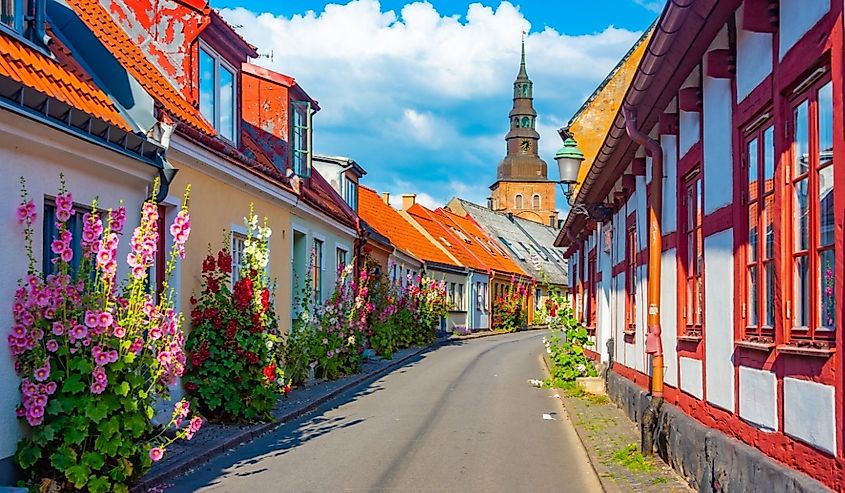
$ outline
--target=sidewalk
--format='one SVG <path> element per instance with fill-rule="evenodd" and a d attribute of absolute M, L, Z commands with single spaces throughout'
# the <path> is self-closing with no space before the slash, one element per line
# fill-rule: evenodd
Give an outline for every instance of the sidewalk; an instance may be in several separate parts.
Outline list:
<path fill-rule="evenodd" d="M 605 492 L 610 493 L 626 492 L 649 493 L 688 493 L 692 491 L 683 479 L 657 456 L 644 457 L 639 450 L 640 433 L 636 425 L 628 419 L 622 410 L 617 407 L 605 396 L 598 396 L 585 393 L 574 384 L 558 390 L 559 396 L 601 482 Z M 544 356 L 543 361 L 549 364 Z"/>
<path fill-rule="evenodd" d="M 286 422 L 293 420 L 311 411 L 349 389 L 367 380 L 377 378 L 406 364 L 419 355 L 446 342 L 448 338 L 436 340 L 431 346 L 410 348 L 399 351 L 389 360 L 373 360 L 363 362 L 360 373 L 333 381 L 320 381 L 314 385 L 293 390 L 287 399 L 280 399 L 273 411 L 275 421 L 250 425 L 228 425 L 205 423 L 199 433 L 190 441 L 180 440 L 168 447 L 164 458 L 153 466 L 149 473 L 131 488 L 131 492 L 165 491 L 167 481 L 199 466 L 235 447 L 274 430 Z"/>

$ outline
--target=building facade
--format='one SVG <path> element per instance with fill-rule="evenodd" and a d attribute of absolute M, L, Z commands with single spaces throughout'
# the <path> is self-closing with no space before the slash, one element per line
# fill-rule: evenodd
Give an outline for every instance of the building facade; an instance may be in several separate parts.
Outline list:
<path fill-rule="evenodd" d="M 838 491 L 845 487 L 845 426 L 842 344 L 845 199 L 841 178 L 845 172 L 845 120 L 843 116 L 843 2 L 824 0 L 736 1 L 712 0 L 666 6 L 599 149 L 592 157 L 575 199 L 587 207 L 602 204 L 613 212 L 607 219 L 570 213 L 556 243 L 566 250 L 580 295 L 573 300 L 584 323 L 594 327 L 602 360 L 612 359 L 615 373 L 644 388 L 661 389 L 665 402 L 706 426 L 761 452 L 757 467 L 785 466 Z M 791 473 L 778 476 L 782 484 L 811 484 Z M 715 474 L 732 474 L 731 464 L 717 463 Z M 707 478 L 691 476 L 701 485 Z"/>

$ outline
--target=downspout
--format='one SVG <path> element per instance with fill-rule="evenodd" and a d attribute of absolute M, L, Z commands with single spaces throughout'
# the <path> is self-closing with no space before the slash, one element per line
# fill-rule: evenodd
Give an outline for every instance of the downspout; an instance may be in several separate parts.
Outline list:
<path fill-rule="evenodd" d="M 355 240 L 355 244 L 354 251 L 355 249 L 354 259 L 353 278 L 356 284 L 359 282 L 362 263 L 363 248 L 366 242 L 366 235 L 362 226 L 360 217 L 356 213 L 355 220 L 355 228 L 358 236 Z"/>
<path fill-rule="evenodd" d="M 663 150 L 659 142 L 651 138 L 637 127 L 636 112 L 627 107 L 623 107 L 623 113 L 627 135 L 635 142 L 645 148 L 647 155 L 652 158 L 652 171 L 648 202 L 649 229 L 648 244 L 648 274 L 647 313 L 646 354 L 651 354 L 651 393 L 652 397 L 649 408 L 642 417 L 641 436 L 643 453 L 650 454 L 653 448 L 653 434 L 659 410 L 663 403 L 664 365 L 660 319 L 662 229 L 663 161 Z"/>

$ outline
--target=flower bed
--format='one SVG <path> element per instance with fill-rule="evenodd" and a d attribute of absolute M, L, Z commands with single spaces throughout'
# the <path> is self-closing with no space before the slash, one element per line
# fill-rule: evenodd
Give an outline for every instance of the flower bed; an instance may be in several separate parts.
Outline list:
<path fill-rule="evenodd" d="M 525 300 L 528 290 L 528 286 L 523 283 L 519 283 L 512 279 L 504 295 L 497 296 L 493 302 L 492 310 L 493 330 L 499 330 L 507 332 L 514 332 L 524 327 L 527 323 L 527 308 L 525 305 Z"/>
<path fill-rule="evenodd" d="M 583 348 L 593 346 L 593 342 L 589 340 L 589 335 L 585 327 L 575 318 L 571 309 L 563 298 L 558 296 L 554 298 L 554 305 L 550 307 L 555 316 L 550 316 L 548 320 L 551 330 L 550 338 L 543 337 L 543 341 L 549 358 L 551 378 L 548 384 L 553 387 L 561 387 L 568 382 L 573 382 L 577 377 L 597 376 L 597 372 L 591 360 L 586 355 Z"/>
<path fill-rule="evenodd" d="M 140 225 L 131 235 L 131 250 L 126 259 L 131 272 L 124 282 L 117 282 L 117 251 L 126 218 L 125 209 L 99 211 L 96 200 L 82 218 L 81 258 L 74 259 L 74 236 L 67 223 L 75 214 L 72 195 L 63 182 L 55 201 L 56 237 L 47 238 L 53 257 L 42 273 L 36 269 L 32 241 L 37 210 L 21 178 L 22 203 L 17 212 L 19 223 L 24 226 L 29 272 L 17 289 L 13 303 L 14 325 L 8 340 L 21 383 L 22 400 L 17 412 L 29 432 L 19 444 L 15 458 L 29 485 L 38 485 L 42 491 L 85 489 L 93 492 L 128 491 L 128 484 L 145 473 L 154 461 L 161 460 L 167 445 L 180 438 L 190 439 L 202 424 L 198 417 L 187 421 L 190 405 L 184 401 L 177 403 L 168 426 L 155 428 L 153 403 L 168 398 L 168 386 L 174 384 L 184 371 L 183 337 L 180 329 L 181 315 L 173 309 L 173 292 L 166 283 L 178 260 L 184 257 L 184 245 L 189 236 L 188 191 L 170 231 L 174 245 L 165 269 L 164 288 L 157 300 L 149 292 L 149 273 L 159 244 L 158 207 L 152 200 L 143 204 Z M 163 431 L 173 425 L 179 430 L 168 439 Z M 157 181 L 152 196 L 157 196 Z"/>
<path fill-rule="evenodd" d="M 266 225 L 260 227 L 251 207 L 249 218 L 245 218 L 247 237 L 239 272 L 244 276 L 232 283 L 232 258 L 228 248 L 221 249 L 216 256 L 209 255 L 203 262 L 203 286 L 198 298 L 192 298 L 192 330 L 188 338 L 189 368 L 185 381 L 185 387 L 203 415 L 216 422 L 250 422 L 271 418 L 270 413 L 279 396 L 287 389 L 281 365 L 281 338 L 273 307 L 272 291 L 266 274 L 268 258 L 267 245 L 272 232 Z"/>

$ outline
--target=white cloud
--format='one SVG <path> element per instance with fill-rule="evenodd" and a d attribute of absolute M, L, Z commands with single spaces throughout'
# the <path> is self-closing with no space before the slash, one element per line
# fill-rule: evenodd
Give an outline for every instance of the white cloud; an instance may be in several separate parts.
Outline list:
<path fill-rule="evenodd" d="M 221 10 L 224 17 L 264 54 L 273 53 L 272 61 L 264 57 L 255 62 L 294 77 L 323 108 L 315 117 L 314 148 L 321 153 L 351 155 L 368 170 L 367 184 L 393 192 L 417 191 L 420 202 L 430 199 L 437 204 L 460 192 L 483 204 L 487 188 L 495 179 L 496 166 L 505 154 L 504 135 L 507 131 L 513 81 L 518 69 L 521 31 L 528 31 L 526 46 L 529 76 L 535 81 L 535 104 L 540 114 L 541 149 L 548 163 L 560 142 L 556 132 L 638 38 L 641 34 L 612 26 L 593 34 L 574 36 L 548 29 L 530 33 L 531 25 L 516 6 L 504 0 L 495 8 L 475 3 L 461 16 L 441 15 L 430 2 L 409 3 L 399 11 L 384 11 L 377 0 L 353 0 L 344 5 L 328 4 L 321 13 L 311 11 L 290 17 L 252 12 L 242 8 Z M 450 183 L 466 183 L 471 189 L 460 191 Z M 399 190 L 397 179 L 408 183 L 408 189 Z"/>
<path fill-rule="evenodd" d="M 644 0 L 633 0 L 635 4 L 639 5 L 649 11 L 656 13 L 660 13 L 662 10 L 665 2 L 660 1 Z"/>

